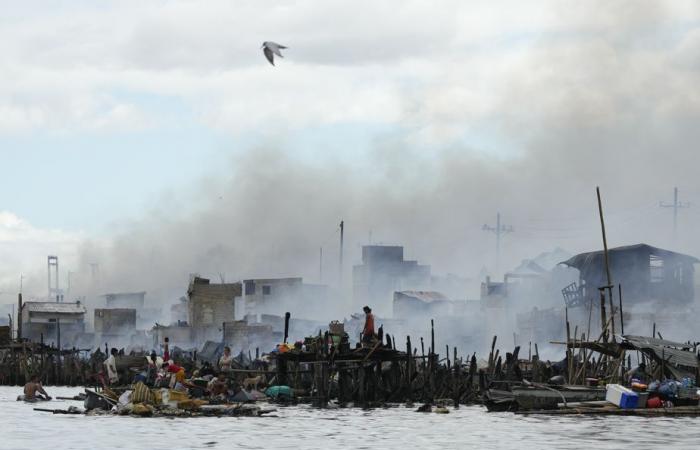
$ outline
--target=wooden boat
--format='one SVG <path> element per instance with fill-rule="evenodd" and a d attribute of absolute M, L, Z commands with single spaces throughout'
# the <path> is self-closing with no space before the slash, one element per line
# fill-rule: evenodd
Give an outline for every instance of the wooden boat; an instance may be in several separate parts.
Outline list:
<path fill-rule="evenodd" d="M 489 412 L 500 412 L 515 411 L 518 409 L 518 405 L 512 392 L 510 391 L 495 389 L 488 389 L 483 397 L 483 403 Z"/>
<path fill-rule="evenodd" d="M 84 402 L 84 406 L 86 410 L 101 409 L 105 410 L 109 410 L 117 403 L 114 400 L 102 394 L 96 392 L 89 389 L 85 389 L 86 396 Z"/>
<path fill-rule="evenodd" d="M 518 410 L 531 410 L 556 409 L 559 403 L 567 403 L 582 402 L 604 400 L 607 391 L 603 388 L 578 386 L 568 386 L 568 385 L 552 387 L 544 385 L 539 385 L 531 387 L 521 387 L 513 388 L 512 391 L 515 401 L 518 405 Z"/>
<path fill-rule="evenodd" d="M 515 386 L 511 387 L 510 391 L 493 389 L 489 389 L 484 396 L 483 402 L 488 411 L 512 411 L 556 409 L 559 403 L 571 403 L 604 400 L 606 392 L 604 388 L 562 385 L 555 386 L 551 385 L 533 384 Z"/>

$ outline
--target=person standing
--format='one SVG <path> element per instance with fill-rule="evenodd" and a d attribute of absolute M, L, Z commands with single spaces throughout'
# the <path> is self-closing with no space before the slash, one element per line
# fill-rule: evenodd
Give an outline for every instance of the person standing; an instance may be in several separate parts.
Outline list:
<path fill-rule="evenodd" d="M 231 350 L 229 346 L 225 346 L 223 351 L 223 355 L 221 357 L 219 361 L 219 370 L 222 372 L 230 372 L 232 367 L 233 358 L 231 354 Z"/>
<path fill-rule="evenodd" d="M 107 374 L 110 385 L 118 384 L 119 380 L 118 374 L 116 366 L 116 355 L 118 354 L 118 350 L 116 348 L 112 348 L 110 352 L 111 353 L 107 360 L 103 363 L 106 369 Z"/>
<path fill-rule="evenodd" d="M 375 329 L 375 323 L 374 316 L 370 307 L 364 305 L 363 310 L 365 313 L 365 322 L 362 335 L 362 343 L 370 343 L 374 340 L 376 336 Z"/>

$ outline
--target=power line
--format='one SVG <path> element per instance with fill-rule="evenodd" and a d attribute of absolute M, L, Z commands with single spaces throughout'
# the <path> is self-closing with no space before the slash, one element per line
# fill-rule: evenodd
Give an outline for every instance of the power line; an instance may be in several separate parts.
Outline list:
<path fill-rule="evenodd" d="M 678 210 L 684 208 L 689 208 L 691 203 L 687 202 L 683 203 L 678 201 L 678 188 L 674 186 L 674 196 L 673 203 L 670 204 L 662 201 L 659 202 L 659 207 L 666 208 L 673 208 L 673 239 L 675 243 L 677 236 L 677 226 Z"/>
<path fill-rule="evenodd" d="M 514 232 L 514 229 L 511 225 L 507 226 L 501 223 L 501 216 L 499 211 L 496 217 L 496 223 L 495 227 L 485 224 L 483 225 L 482 230 L 492 232 L 496 234 L 496 253 L 497 259 L 496 263 L 497 271 L 500 271 L 500 247 L 501 235 Z"/>

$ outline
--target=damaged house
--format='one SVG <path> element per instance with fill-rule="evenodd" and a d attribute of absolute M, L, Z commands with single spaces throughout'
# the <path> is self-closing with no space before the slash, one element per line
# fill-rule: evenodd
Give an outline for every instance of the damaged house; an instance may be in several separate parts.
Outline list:
<path fill-rule="evenodd" d="M 137 313 L 135 309 L 131 308 L 99 308 L 94 310 L 94 329 L 95 337 L 101 342 L 120 342 L 126 339 L 126 343 L 130 343 L 128 339 L 132 337 L 136 331 L 136 325 Z"/>
<path fill-rule="evenodd" d="M 432 291 L 399 291 L 394 293 L 393 306 L 393 317 L 397 319 L 408 319 L 418 317 L 446 317 L 453 314 L 453 302 L 440 292 Z"/>
<path fill-rule="evenodd" d="M 47 343 L 52 343 L 61 347 L 73 346 L 85 331 L 85 321 L 86 307 L 80 302 L 71 303 L 45 302 L 26 302 L 21 305 L 20 317 L 21 321 L 21 337 L 37 342 L 42 340 Z"/>
<path fill-rule="evenodd" d="M 209 340 L 217 342 L 221 341 L 224 322 L 232 322 L 235 318 L 234 299 L 242 295 L 242 286 L 241 282 L 214 284 L 208 279 L 195 276 L 190 283 L 188 290 L 188 323 L 191 330 L 191 339 L 196 343 L 202 343 Z"/>
<path fill-rule="evenodd" d="M 622 284 L 625 306 L 645 303 L 672 303 L 678 305 L 688 305 L 694 301 L 694 264 L 700 262 L 697 258 L 644 244 L 626 246 L 609 249 L 609 262 L 614 284 Z M 598 288 L 606 285 L 605 259 L 603 250 L 576 255 L 561 264 L 580 270 L 579 281 L 568 286 L 563 291 L 567 306 L 588 305 L 591 300 L 597 301 L 599 297 Z"/>

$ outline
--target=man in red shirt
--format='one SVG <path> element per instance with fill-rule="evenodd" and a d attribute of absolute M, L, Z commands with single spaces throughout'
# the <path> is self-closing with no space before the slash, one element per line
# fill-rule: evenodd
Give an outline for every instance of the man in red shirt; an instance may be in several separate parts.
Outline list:
<path fill-rule="evenodd" d="M 362 337 L 362 341 L 366 343 L 370 343 L 374 340 L 375 336 L 375 329 L 374 316 L 370 307 L 368 306 L 364 306 L 363 310 L 366 316 L 365 319 L 365 324 L 363 330 Z"/>

